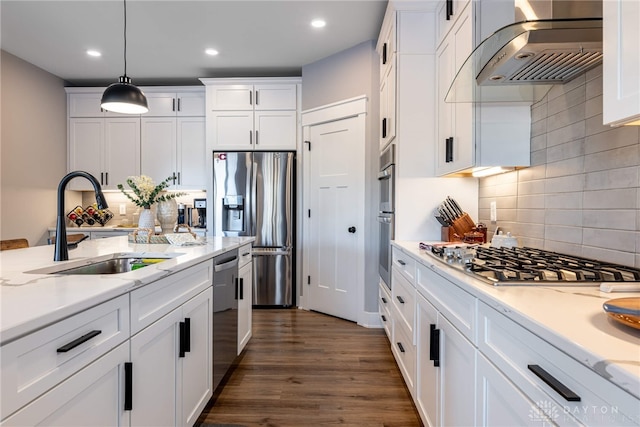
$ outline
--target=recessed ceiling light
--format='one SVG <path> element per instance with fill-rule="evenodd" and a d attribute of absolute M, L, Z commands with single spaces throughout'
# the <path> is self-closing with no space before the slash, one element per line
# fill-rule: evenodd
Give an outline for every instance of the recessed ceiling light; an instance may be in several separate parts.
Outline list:
<path fill-rule="evenodd" d="M 205 50 L 205 53 L 208 55 L 214 56 L 219 54 L 219 52 L 215 49 L 209 48 Z"/>
<path fill-rule="evenodd" d="M 87 55 L 94 57 L 100 57 L 102 53 L 96 50 L 90 49 L 86 51 Z"/>
<path fill-rule="evenodd" d="M 314 19 L 311 23 L 312 26 L 316 28 L 321 28 L 326 26 L 326 22 L 324 20 L 320 19 Z"/>

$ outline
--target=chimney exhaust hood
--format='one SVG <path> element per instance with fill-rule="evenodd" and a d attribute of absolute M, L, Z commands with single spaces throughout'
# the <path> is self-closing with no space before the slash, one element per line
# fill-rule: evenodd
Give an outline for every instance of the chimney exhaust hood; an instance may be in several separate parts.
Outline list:
<path fill-rule="evenodd" d="M 543 98 L 553 85 L 566 83 L 602 62 L 602 2 L 590 0 L 514 0 L 516 23 L 503 27 L 483 41 L 466 60 L 456 76 L 445 98 L 445 102 L 536 102 Z"/>

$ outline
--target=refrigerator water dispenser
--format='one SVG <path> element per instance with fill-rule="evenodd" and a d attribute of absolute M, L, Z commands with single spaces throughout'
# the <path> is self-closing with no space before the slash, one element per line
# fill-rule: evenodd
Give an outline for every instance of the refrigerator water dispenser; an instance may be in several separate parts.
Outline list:
<path fill-rule="evenodd" d="M 243 196 L 239 195 L 231 195 L 223 197 L 223 231 L 240 232 L 244 231 L 244 209 Z"/>

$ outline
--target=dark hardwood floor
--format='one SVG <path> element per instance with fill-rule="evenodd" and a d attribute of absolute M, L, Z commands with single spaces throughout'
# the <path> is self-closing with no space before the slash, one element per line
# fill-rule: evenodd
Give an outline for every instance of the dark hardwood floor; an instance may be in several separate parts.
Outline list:
<path fill-rule="evenodd" d="M 421 422 L 392 355 L 389 343 L 382 329 L 367 329 L 347 321 L 322 314 L 295 309 L 253 310 L 253 337 L 245 349 L 232 373 L 227 378 L 226 384 L 213 405 L 205 410 L 198 421 L 204 425 L 228 424 L 248 426 L 314 426 L 331 425 L 354 426 L 422 426 Z"/>

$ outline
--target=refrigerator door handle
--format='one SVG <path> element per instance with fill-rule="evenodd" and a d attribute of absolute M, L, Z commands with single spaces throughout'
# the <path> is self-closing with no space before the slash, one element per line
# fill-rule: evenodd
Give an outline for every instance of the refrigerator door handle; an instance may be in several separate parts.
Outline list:
<path fill-rule="evenodd" d="M 291 247 L 284 247 L 282 248 L 265 249 L 257 248 L 252 248 L 252 257 L 261 256 L 270 256 L 287 255 L 291 255 Z"/>

